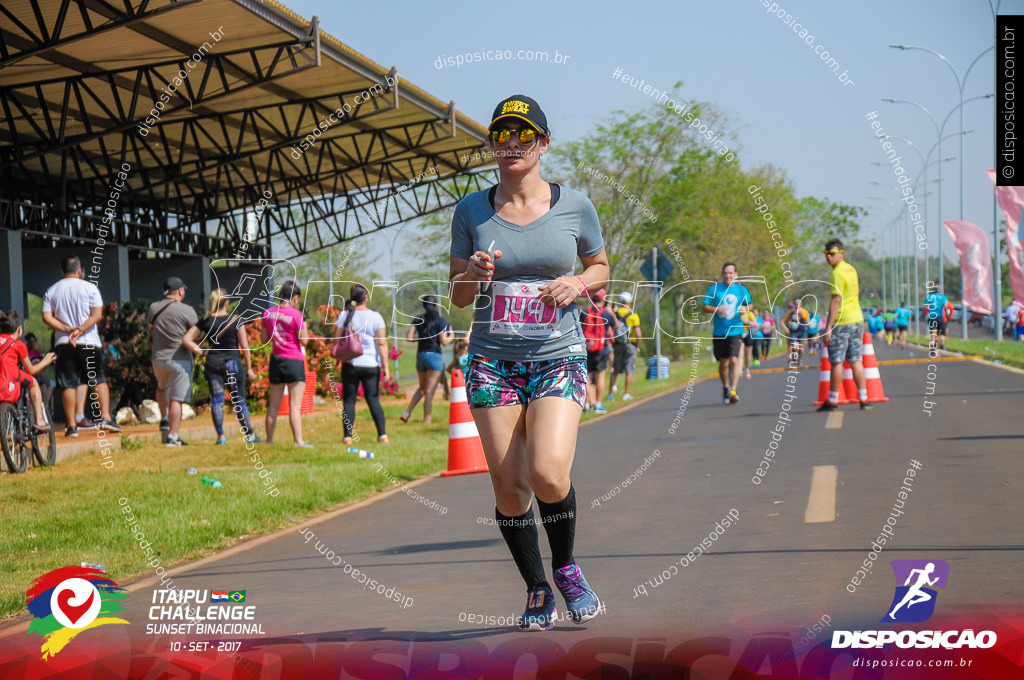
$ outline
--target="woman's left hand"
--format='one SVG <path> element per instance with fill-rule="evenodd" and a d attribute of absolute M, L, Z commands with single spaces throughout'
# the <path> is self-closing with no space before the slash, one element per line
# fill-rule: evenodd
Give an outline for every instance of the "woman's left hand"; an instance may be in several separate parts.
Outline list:
<path fill-rule="evenodd" d="M 559 308 L 570 306 L 580 294 L 580 290 L 578 286 L 573 284 L 570 279 L 562 278 L 557 278 L 550 282 L 542 285 L 537 288 L 540 293 L 538 297 L 545 305 L 550 305 Z"/>
<path fill-rule="evenodd" d="M 247 377 L 250 381 L 254 381 L 258 378 L 255 372 L 252 368 L 248 368 L 250 369 L 247 369 Z"/>

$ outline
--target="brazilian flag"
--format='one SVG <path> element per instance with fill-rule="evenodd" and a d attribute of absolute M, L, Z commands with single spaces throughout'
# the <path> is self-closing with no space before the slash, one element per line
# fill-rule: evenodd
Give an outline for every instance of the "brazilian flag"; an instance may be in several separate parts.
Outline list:
<path fill-rule="evenodd" d="M 246 593 L 246 589 L 241 591 L 230 591 L 228 597 L 229 600 L 236 603 L 241 603 L 245 601 Z"/>

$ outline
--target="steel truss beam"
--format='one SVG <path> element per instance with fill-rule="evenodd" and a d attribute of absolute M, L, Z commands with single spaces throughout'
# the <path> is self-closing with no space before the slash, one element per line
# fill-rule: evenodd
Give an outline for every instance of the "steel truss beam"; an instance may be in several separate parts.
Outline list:
<path fill-rule="evenodd" d="M 9 10 L 0 5 L 0 12 L 21 31 L 21 35 L 0 28 L 0 69 L 10 66 L 30 57 L 37 57 L 70 44 L 78 40 L 91 37 L 139 23 L 178 8 L 184 7 L 203 0 L 171 0 L 171 4 L 149 10 L 150 0 L 143 0 L 136 8 L 127 3 L 119 7 L 95 0 L 61 0 L 60 7 L 54 15 L 52 24 L 48 25 L 38 0 L 30 0 L 36 24 L 34 29 L 24 23 Z M 73 5 L 75 6 L 85 28 L 77 33 L 65 33 L 66 24 Z M 109 20 L 101 25 L 93 25 L 92 13 L 105 17 Z M 11 47 L 16 47 L 17 51 L 12 52 Z"/>
<path fill-rule="evenodd" d="M 114 133 L 140 130 L 139 123 L 154 109 L 161 92 L 171 94 L 167 89 L 182 70 L 189 74 L 177 88 L 186 98 L 184 104 L 159 111 L 159 119 L 183 113 L 192 118 L 196 107 L 317 67 L 319 53 L 310 54 L 310 45 L 316 41 L 311 36 L 298 43 L 290 41 L 222 53 L 207 53 L 192 74 L 187 68 L 190 57 L 96 74 L 77 74 L 70 77 L 0 88 L 0 99 L 7 123 L 8 158 L 0 162 L 0 169 L 23 164 L 29 160 L 41 159 L 44 166 L 46 156 L 88 143 Z M 43 89 L 54 85 L 61 87 L 60 102 L 49 101 Z M 33 139 L 24 139 L 18 131 L 18 120 L 29 123 L 33 131 Z M 79 122 L 85 127 L 85 133 L 68 137 L 68 126 Z M 145 85 L 154 100 L 143 99 L 142 94 Z M 41 111 L 37 117 L 32 114 L 29 107 L 38 107 Z M 106 95 L 113 99 L 112 107 L 104 101 Z"/>
<path fill-rule="evenodd" d="M 374 192 L 354 188 L 346 195 L 318 197 L 291 204 L 291 210 L 279 212 L 268 211 L 267 240 L 286 239 L 292 251 L 300 254 L 327 247 L 404 222 L 410 219 L 451 207 L 471 192 L 481 190 L 497 182 L 496 170 L 490 169 L 483 172 L 427 180 L 406 191 L 388 196 L 386 205 L 371 208 L 377 217 L 372 216 L 367 208 L 374 203 Z M 277 228 L 271 230 L 270 222 Z"/>
<path fill-rule="evenodd" d="M 132 203 L 164 205 L 173 212 L 191 213 L 196 197 L 217 196 L 228 185 L 226 190 L 236 192 L 253 184 L 252 178 L 264 175 L 266 168 L 257 168 L 255 159 L 258 155 L 276 151 L 292 166 L 290 145 L 296 141 L 294 129 L 304 130 L 316 124 L 316 106 L 326 107 L 326 102 L 342 102 L 351 92 L 301 101 L 302 108 L 292 128 L 270 138 L 265 131 L 273 127 L 267 117 L 256 109 L 247 109 L 242 112 L 243 123 L 234 131 L 225 119 L 229 115 L 190 119 L 161 126 L 159 143 L 146 143 L 129 134 L 123 134 L 133 178 L 131 197 Z M 107 148 L 104 142 L 102 154 L 90 154 L 79 148 L 70 149 L 63 160 L 74 168 L 74 175 L 82 181 L 66 183 L 70 194 L 81 196 L 94 196 L 101 204 L 105 199 L 105 187 L 120 168 L 122 151 Z M 335 145 L 349 139 L 357 148 L 373 142 L 353 138 L 362 137 L 373 138 L 374 129 L 354 129 L 354 125 L 374 115 L 394 110 L 398 104 L 393 101 L 386 103 L 379 97 L 357 105 L 351 110 L 344 123 L 340 122 L 318 139 L 331 141 Z M 437 121 L 391 126 L 377 131 L 400 138 L 424 138 Z M 35 185 L 59 185 L 59 177 L 36 175 L 24 180 L 26 190 Z M 181 127 L 173 139 L 163 130 L 173 125 Z M 291 118 L 283 105 L 277 107 L 284 120 Z M 250 192 L 245 191 L 239 200 L 248 201 Z M 193 153 L 197 160 L 185 162 L 184 158 Z M 219 118 L 217 126 L 208 124 L 214 118 Z M 196 219 L 210 216 L 196 212 Z M 433 140 L 444 138 L 434 133 Z"/>
<path fill-rule="evenodd" d="M 214 257 L 233 257 L 238 248 L 238 239 L 215 236 L 196 229 L 156 227 L 151 214 L 138 213 L 126 218 L 116 218 L 110 222 L 106 236 L 100 233 L 102 214 L 75 210 L 68 213 L 56 214 L 47 206 L 0 198 L 0 228 L 38 236 L 36 246 L 48 243 L 56 238 L 95 244 L 101 236 L 109 244 L 123 245 L 132 250 L 141 251 L 185 252 Z M 271 249 L 264 243 L 255 242 L 250 245 L 247 252 L 253 257 L 268 257 Z"/>

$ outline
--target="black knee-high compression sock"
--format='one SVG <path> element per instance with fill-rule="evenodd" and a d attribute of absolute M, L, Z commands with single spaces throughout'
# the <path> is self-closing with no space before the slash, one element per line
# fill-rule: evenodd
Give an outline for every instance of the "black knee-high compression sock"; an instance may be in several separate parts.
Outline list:
<path fill-rule="evenodd" d="M 507 517 L 495 507 L 495 517 L 501 533 L 511 553 L 515 563 L 529 590 L 539 586 L 551 587 L 545 578 L 542 558 L 540 553 L 538 533 L 532 507 L 525 513 L 517 517 Z"/>
<path fill-rule="evenodd" d="M 549 542 L 552 553 L 552 566 L 555 571 L 574 562 L 573 551 L 574 545 L 577 508 L 574 487 L 570 486 L 569 492 L 565 498 L 560 501 L 549 504 L 537 499 L 541 517 Z"/>

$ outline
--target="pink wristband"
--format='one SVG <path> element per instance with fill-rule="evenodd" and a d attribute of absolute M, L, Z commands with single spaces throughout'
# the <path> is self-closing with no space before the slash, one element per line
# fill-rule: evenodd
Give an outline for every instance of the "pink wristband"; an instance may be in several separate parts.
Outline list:
<path fill-rule="evenodd" d="M 587 293 L 587 285 L 585 281 L 582 277 L 581 275 L 575 275 L 581 282 L 583 285 L 583 289 L 580 291 L 579 296 L 581 296 Z"/>

